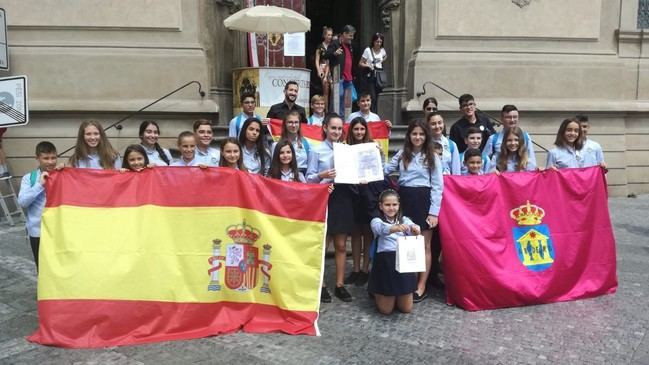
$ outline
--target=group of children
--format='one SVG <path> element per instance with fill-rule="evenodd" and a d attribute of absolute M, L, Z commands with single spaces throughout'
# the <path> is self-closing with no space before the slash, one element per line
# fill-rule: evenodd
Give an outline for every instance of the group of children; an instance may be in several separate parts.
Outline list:
<path fill-rule="evenodd" d="M 380 313 L 391 313 L 396 306 L 401 312 L 410 312 L 413 303 L 425 299 L 427 286 L 437 277 L 430 267 L 438 263 L 438 255 L 431 251 L 430 240 L 440 240 L 436 230 L 442 197 L 444 174 L 480 175 L 491 172 L 533 171 L 538 169 L 529 137 L 518 125 L 518 109 L 507 104 L 503 109 L 505 128 L 492 136 L 483 145 L 483 129 L 468 127 L 463 140 L 467 150 L 460 151 L 456 143 L 446 136 L 443 117 L 435 111 L 428 113 L 424 119 L 413 120 L 408 126 L 403 147 L 384 166 L 384 175 L 395 177 L 399 192 L 390 188 L 389 180 L 356 185 L 334 183 L 336 172 L 333 156 L 334 143 L 372 143 L 367 121 L 362 113 L 349 120 L 348 134 L 344 133 L 345 120 L 337 114 L 331 112 L 321 120 L 323 141 L 314 147 L 302 136 L 299 112 L 292 111 L 284 115 L 281 138 L 268 147 L 265 127 L 259 118 L 249 117 L 242 122 L 238 136 L 225 139 L 218 149 L 211 147 L 213 136 L 211 121 L 200 119 L 193 124 L 193 130 L 180 133 L 177 140 L 180 158 L 174 162 L 169 151 L 159 145 L 160 128 L 155 121 L 142 121 L 139 130 L 140 144 L 129 145 L 121 157 L 112 146 L 100 124 L 95 121 L 84 122 L 80 126 L 74 151 L 68 162 L 69 167 L 112 169 L 127 171 L 136 171 L 155 166 L 169 166 L 228 167 L 285 181 L 330 184 L 327 221 L 327 236 L 333 242 L 335 250 L 335 295 L 344 302 L 353 300 L 344 284 L 367 285 Z M 41 142 L 36 147 L 36 158 L 40 166 L 23 177 L 18 201 L 27 211 L 27 229 L 37 268 L 41 216 L 45 201 L 44 183 L 53 169 L 58 168 L 56 149 L 50 142 Z M 554 147 L 548 154 L 548 168 L 582 167 L 596 165 L 605 166 L 599 145 L 587 138 L 588 120 L 582 117 L 564 120 L 558 131 Z M 397 237 L 412 234 L 425 236 L 426 272 L 415 274 L 401 274 L 394 269 Z M 349 276 L 345 279 L 346 241 L 351 235 L 354 266 Z M 376 238 L 376 248 L 371 271 L 369 267 L 370 244 Z M 320 301 L 331 302 L 331 296 L 323 283 Z"/>

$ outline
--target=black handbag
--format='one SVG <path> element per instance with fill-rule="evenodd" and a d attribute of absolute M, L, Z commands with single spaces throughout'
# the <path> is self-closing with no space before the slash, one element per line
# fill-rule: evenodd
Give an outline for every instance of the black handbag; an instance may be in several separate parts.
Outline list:
<path fill-rule="evenodd" d="M 387 78 L 387 73 L 385 70 L 376 68 L 369 74 L 371 74 L 373 79 L 374 79 L 375 87 L 378 89 L 382 89 L 387 86 L 388 81 Z M 373 64 L 376 64 L 376 59 L 372 50 L 370 48 L 370 53 L 372 57 L 373 61 Z"/>

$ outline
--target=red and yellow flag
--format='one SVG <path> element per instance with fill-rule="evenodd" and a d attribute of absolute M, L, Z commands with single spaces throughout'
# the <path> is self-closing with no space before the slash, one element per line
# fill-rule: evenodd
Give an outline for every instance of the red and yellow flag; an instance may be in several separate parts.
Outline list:
<path fill-rule="evenodd" d="M 112 346 L 201 337 L 240 330 L 259 333 L 270 332 L 316 335 L 324 254 L 325 219 L 328 195 L 327 186 L 283 182 L 225 168 L 169 168 L 148 169 L 137 174 L 85 169 L 67 169 L 53 174 L 47 184 L 47 203 L 43 213 L 38 290 L 39 329 L 28 339 L 41 344 L 79 348 Z"/>
<path fill-rule="evenodd" d="M 388 153 L 390 130 L 384 122 L 372 122 L 368 123 L 368 129 L 373 140 L 380 145 L 383 155 L 387 160 Z M 323 141 L 322 130 L 322 126 L 314 125 L 301 124 L 300 128 L 304 138 L 306 138 L 312 147 L 319 145 Z M 270 119 L 269 127 L 273 138 L 276 142 L 280 139 L 282 130 L 282 120 L 278 119 Z M 350 124 L 344 124 L 344 138 L 346 138 Z"/>

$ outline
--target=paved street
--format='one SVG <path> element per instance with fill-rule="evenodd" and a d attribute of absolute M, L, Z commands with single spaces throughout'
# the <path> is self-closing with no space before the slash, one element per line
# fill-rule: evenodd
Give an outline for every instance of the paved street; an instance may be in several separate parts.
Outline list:
<path fill-rule="evenodd" d="M 292 336 L 279 334 L 255 335 L 240 333 L 196 340 L 94 350 L 67 350 L 32 344 L 23 339 L 37 328 L 35 269 L 23 229 L 9 227 L 4 220 L 0 223 L 0 364 L 187 364 L 191 363 L 226 364 L 437 364 L 649 364 L 649 225 L 649 195 L 636 198 L 616 198 L 609 200 L 617 240 L 619 289 L 616 294 L 588 300 L 492 311 L 469 312 L 445 305 L 441 292 L 417 305 L 412 315 L 394 315 L 387 317 L 377 314 L 365 291 L 356 287 L 351 287 L 355 300 L 351 303 L 334 302 L 322 306 L 319 322 L 322 337 Z M 334 261 L 327 259 L 330 268 Z M 332 282 L 329 269 L 328 282 Z"/>

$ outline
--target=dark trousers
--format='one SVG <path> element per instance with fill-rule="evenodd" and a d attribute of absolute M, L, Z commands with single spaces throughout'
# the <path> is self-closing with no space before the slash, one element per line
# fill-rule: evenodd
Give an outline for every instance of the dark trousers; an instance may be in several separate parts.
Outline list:
<path fill-rule="evenodd" d="M 31 248 L 33 254 L 36 267 L 38 273 L 38 263 L 39 253 L 40 237 L 31 237 L 30 235 L 29 239 Z"/>
<path fill-rule="evenodd" d="M 435 277 L 441 272 L 441 268 L 439 262 L 442 250 L 441 246 L 441 242 L 439 230 L 439 225 L 432 230 L 431 249 L 432 258 L 431 263 L 430 278 Z"/>

